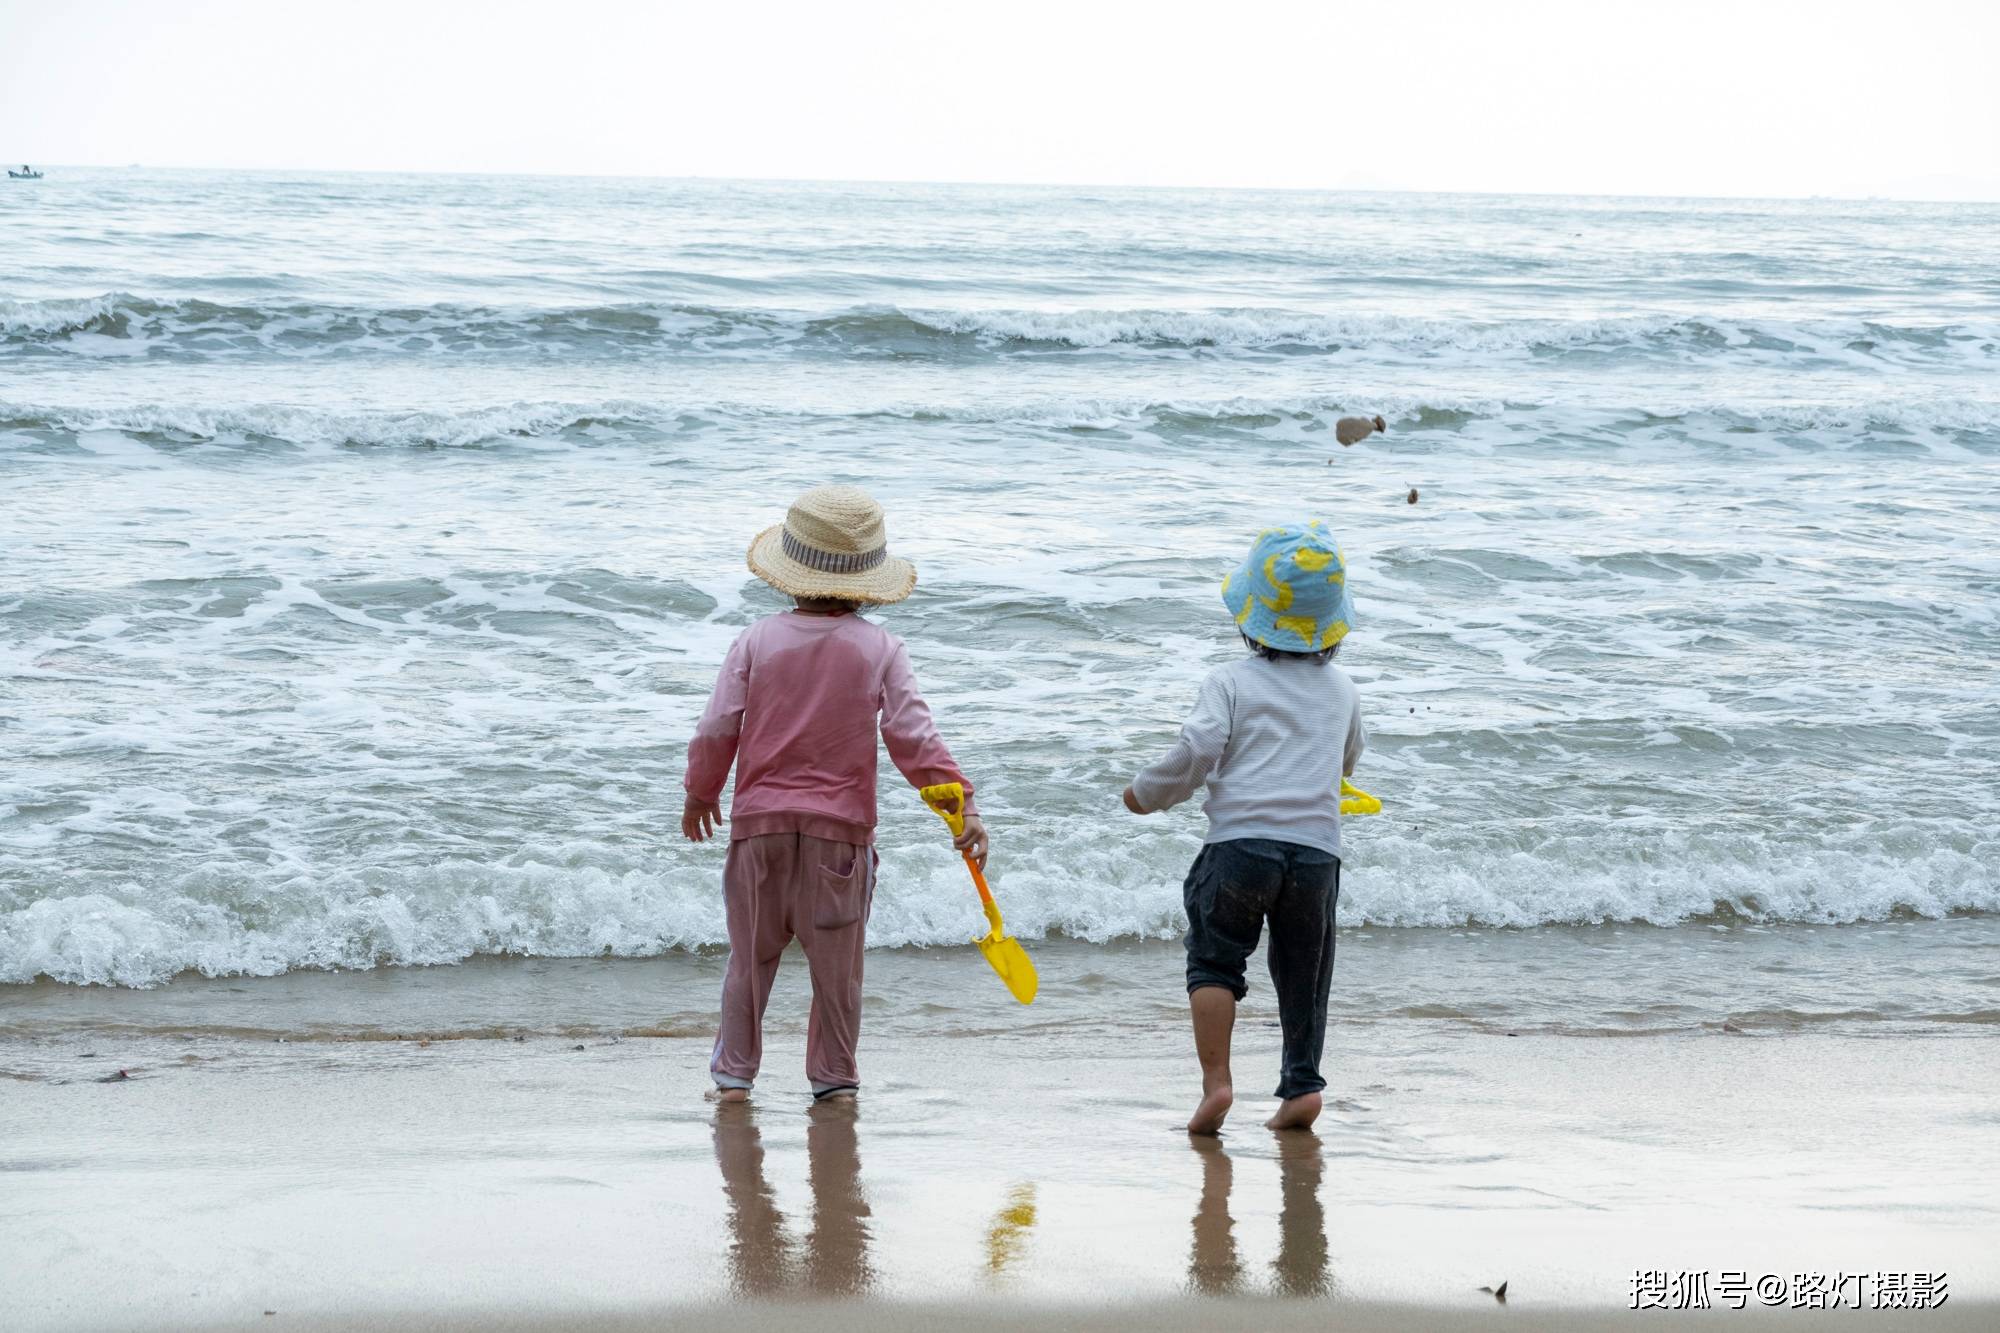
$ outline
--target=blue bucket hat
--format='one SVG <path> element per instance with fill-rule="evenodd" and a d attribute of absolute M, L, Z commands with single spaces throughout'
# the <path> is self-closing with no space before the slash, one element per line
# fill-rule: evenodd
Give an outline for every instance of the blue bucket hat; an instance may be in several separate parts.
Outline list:
<path fill-rule="evenodd" d="M 1317 652 L 1336 646 L 1349 631 L 1353 620 L 1352 603 L 1345 584 L 1345 562 L 1323 520 L 1268 528 L 1259 534 L 1245 563 L 1223 580 L 1222 597 L 1244 635 L 1272 649 L 1297 652 Z"/>

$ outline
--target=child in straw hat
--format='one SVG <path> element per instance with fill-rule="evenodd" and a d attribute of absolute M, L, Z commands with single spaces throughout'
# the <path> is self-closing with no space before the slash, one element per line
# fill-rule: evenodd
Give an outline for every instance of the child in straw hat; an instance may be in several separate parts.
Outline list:
<path fill-rule="evenodd" d="M 1122 797 L 1137 815 L 1170 808 L 1206 786 L 1209 832 L 1184 884 L 1186 980 L 1204 1096 L 1187 1125 L 1191 1133 L 1218 1133 L 1233 1100 L 1230 1047 L 1237 1004 L 1246 993 L 1246 963 L 1269 922 L 1268 963 L 1282 1028 L 1281 1104 L 1269 1128 L 1309 1127 L 1319 1115 L 1325 1081 L 1319 1070 L 1333 962 L 1341 847 L 1340 784 L 1352 772 L 1365 744 L 1355 686 L 1331 661 L 1353 618 L 1343 559 L 1321 521 L 1269 528 L 1258 536 L 1246 561 L 1223 582 L 1222 595 L 1251 654 L 1210 672 L 1172 752 L 1137 775 Z"/>
<path fill-rule="evenodd" d="M 916 684 L 902 641 L 857 615 L 860 606 L 900 602 L 914 589 L 915 568 L 887 552 L 882 508 L 864 492 L 847 486 L 821 486 L 798 497 L 782 523 L 759 534 L 747 552 L 750 571 L 795 601 L 794 610 L 758 621 L 735 639 L 689 748 L 682 831 L 691 841 L 706 841 L 723 821 L 718 801 L 733 762 L 737 772 L 723 880 L 729 950 L 711 1073 L 723 1100 L 745 1100 L 760 1068 L 762 1017 L 782 952 L 795 936 L 806 953 L 813 994 L 808 1028 L 807 1073 L 816 1099 L 855 1093 L 865 930 L 875 885 L 877 729 L 898 768 L 915 787 L 957 782 L 966 790 L 965 825 L 954 845 L 985 865 L 988 841 L 967 781 L 942 740 Z"/>

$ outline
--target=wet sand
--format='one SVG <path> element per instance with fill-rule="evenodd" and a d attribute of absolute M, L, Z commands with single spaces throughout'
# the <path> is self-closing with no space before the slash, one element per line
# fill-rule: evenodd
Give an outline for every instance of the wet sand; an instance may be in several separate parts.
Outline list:
<path fill-rule="evenodd" d="M 645 1312 L 582 1318 L 521 1316 L 499 1310 L 451 1318 L 402 1313 L 381 1318 L 289 1320 L 288 1327 L 334 1330 L 421 1330 L 427 1333 L 474 1333 L 478 1330 L 531 1333 L 552 1329 L 580 1329 L 597 1333 L 716 1324 L 749 1329 L 810 1329 L 838 1333 L 903 1333 L 947 1328 L 974 1333 L 1008 1330 L 1081 1330 L 1085 1333 L 1212 1333 L 1219 1329 L 1401 1333 L 1414 1329 L 1451 1331 L 1529 1326 L 1552 1333 L 1578 1333 L 1605 1328 L 1658 1327 L 1664 1315 L 1650 1311 L 1540 1310 L 1524 1318 L 1498 1306 L 1473 1310 L 1439 1307 L 1345 1302 L 1336 1307 L 1252 1298 L 1221 1302 L 1196 1299 L 1108 1308 L 1092 1305 L 945 1305 L 809 1302 Z M 2000 1306 L 1956 1302 L 1936 1311 L 1850 1313 L 1849 1317 L 1871 1329 L 1911 1328 L 1940 1333 L 1987 1333 L 2000 1317 Z M 1727 1328 L 1797 1327 L 1799 1320 L 1833 1315 L 1734 1309 L 1709 1313 Z M 265 1330 L 274 1325 L 268 1318 L 214 1326 Z"/>
<path fill-rule="evenodd" d="M 1239 1106 L 1220 1140 L 1180 1132 L 1195 1089 L 1185 1026 L 1102 969 L 1059 1010 L 978 1004 L 992 979 L 958 953 L 882 960 L 858 1105 L 809 1107 L 801 1089 L 800 993 L 781 980 L 763 1084 L 751 1106 L 720 1107 L 705 1100 L 706 1034 L 621 1037 L 603 1032 L 348 1040 L 119 1030 L 93 993 L 93 1027 L 0 1037 L 0 1280 L 13 1328 L 625 1326 L 748 1311 L 752 1323 L 918 1328 L 946 1318 L 1013 1327 L 1444 1327 L 1497 1314 L 1560 1328 L 1624 1315 L 1635 1269 L 1948 1273 L 1945 1310 L 1902 1316 L 1930 1328 L 1961 1327 L 1999 1293 L 1989 1181 L 2000 1177 L 2000 1073 L 1984 1034 L 1893 1040 L 1833 1031 L 1747 1037 L 1710 1029 L 1609 1038 L 1505 1032 L 1421 1016 L 1335 1026 L 1330 1108 L 1313 1135 L 1264 1132 L 1277 1033 L 1253 1005 L 1238 1030 Z M 468 980 L 438 972 L 319 979 L 316 1004 L 363 994 L 393 1031 L 398 993 Z M 234 1005 L 265 1006 L 282 1027 L 285 984 L 229 983 Z M 929 1020 L 947 1036 L 906 1035 L 955 993 L 970 997 L 958 1017 Z M 694 963 L 620 964 L 663 984 Z M 1478 1288 L 1510 1282 L 1505 1311 Z"/>

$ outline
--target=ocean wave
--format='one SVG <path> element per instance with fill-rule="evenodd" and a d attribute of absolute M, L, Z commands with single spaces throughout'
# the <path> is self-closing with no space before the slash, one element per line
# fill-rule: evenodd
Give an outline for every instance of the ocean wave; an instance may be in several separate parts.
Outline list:
<path fill-rule="evenodd" d="M 213 408 L 188 405 L 144 404 L 105 409 L 0 402 L 0 431 L 120 432 L 150 443 L 187 442 L 277 443 L 309 449 L 335 447 L 424 448 L 468 448 L 503 442 L 558 441 L 567 434 L 602 425 L 626 428 L 657 427 L 675 420 L 681 409 L 655 404 L 610 400 L 595 403 L 519 402 L 459 410 L 326 410 L 284 405 Z"/>
<path fill-rule="evenodd" d="M 70 299 L 16 300 L 0 298 L 0 336 L 9 342 L 53 339 L 97 328 L 116 317 L 121 301 L 133 300 L 117 292 L 94 297 Z"/>
<path fill-rule="evenodd" d="M 748 343 L 772 345 L 799 337 L 806 321 L 756 310 L 650 303 L 514 309 L 461 304 L 397 307 L 330 305 L 313 303 L 227 304 L 198 299 L 153 300 L 120 291 L 88 298 L 0 302 L 0 349 L 128 356 L 136 353 L 196 358 L 251 354 L 302 357 L 338 353 L 421 354 L 618 352 L 644 352 L 666 347 L 716 350 Z"/>
<path fill-rule="evenodd" d="M 858 341 L 928 336 L 968 340 L 988 348 L 1199 350 L 1330 354 L 1348 351 L 1428 357 L 1456 354 L 1546 355 L 1639 354 L 1682 360 L 1745 358 L 1856 361 L 1960 361 L 1984 365 L 2000 359 L 2000 326 L 1899 326 L 1875 321 L 1746 319 L 1661 314 L 1603 318 L 1479 320 L 1376 314 L 1330 315 L 1253 308 L 1200 310 L 960 311 L 863 311 L 819 323 Z"/>
<path fill-rule="evenodd" d="M 716 864 L 694 865 L 692 856 L 641 861 L 597 851 L 553 848 L 508 864 L 446 859 L 424 867 L 331 869 L 304 876 L 217 866 L 145 887 L 129 884 L 36 899 L 0 912 L 0 983 L 25 983 L 44 976 L 66 983 L 149 987 L 188 971 L 212 976 L 456 963 L 477 955 L 641 957 L 722 946 L 726 941 Z M 1476 848 L 1457 838 L 1379 837 L 1350 852 L 1338 919 L 1346 928 L 1511 928 L 1616 923 L 1667 927 L 1713 921 L 1834 924 L 2000 911 L 2000 889 L 1980 848 L 1935 847 L 1915 857 L 1833 841 L 1787 845 L 1754 837 L 1675 834 L 1647 839 L 1579 836 L 1531 849 Z M 1177 936 L 1184 928 L 1179 877 L 1194 843 L 1161 836 L 1140 847 L 1079 832 L 1021 849 L 995 878 L 1013 932 L 1029 941 L 1057 934 L 1094 942 Z M 885 847 L 882 879 L 869 929 L 870 947 L 961 946 L 982 927 L 948 849 Z"/>
<path fill-rule="evenodd" d="M 1274 308 L 1014 310 L 910 308 L 874 305 L 822 311 L 650 302 L 547 308 L 511 308 L 453 304 L 386 308 L 309 303 L 227 304 L 198 299 L 156 299 L 111 292 L 76 299 L 0 300 L 0 347 L 9 352 L 200 358 L 239 355 L 299 357 L 335 354 L 435 355 L 767 355 L 789 351 L 847 356 L 921 356 L 1092 353 L 1388 354 L 1421 359 L 1451 356 L 1634 356 L 1673 360 L 1991 366 L 2000 361 L 2000 326 L 1972 324 L 1902 325 L 1872 320 L 1789 320 L 1661 313 L 1610 318 L 1478 320 L 1379 314 L 1326 314 Z"/>
<path fill-rule="evenodd" d="M 1193 445 L 1229 435 L 1331 449 L 1331 424 L 1343 414 L 1384 415 L 1390 433 L 1373 448 L 1432 448 L 1476 423 L 1497 423 L 1501 432 L 1484 436 L 1483 447 L 1546 447 L 1558 435 L 1572 442 L 1564 447 L 1656 449 L 1680 439 L 1718 447 L 1781 435 L 1787 447 L 1866 448 L 1883 434 L 1989 437 L 2000 430 L 2000 402 L 1958 397 L 1918 396 L 1843 404 L 1759 405 L 1661 402 L 1620 410 L 1507 401 L 1476 395 L 1387 393 L 1358 396 L 1323 394 L 1170 399 L 1113 396 L 980 402 L 864 401 L 812 413 L 726 399 L 653 400 L 525 400 L 459 409 L 326 409 L 280 404 L 221 407 L 144 402 L 108 408 L 0 401 L 0 432 L 117 433 L 150 445 L 218 444 L 251 448 L 473 449 L 494 446 L 564 448 L 638 442 L 748 424 L 806 430 L 869 420 L 916 427 L 978 425 L 1083 435 L 1126 434 Z"/>

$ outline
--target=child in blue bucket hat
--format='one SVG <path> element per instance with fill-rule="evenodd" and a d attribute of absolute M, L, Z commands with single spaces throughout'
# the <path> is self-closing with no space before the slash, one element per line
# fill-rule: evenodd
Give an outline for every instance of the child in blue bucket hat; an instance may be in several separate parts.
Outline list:
<path fill-rule="evenodd" d="M 1322 520 L 1265 529 L 1243 564 L 1225 579 L 1221 594 L 1251 654 L 1211 671 L 1172 751 L 1137 775 L 1124 793 L 1125 806 L 1137 815 L 1168 809 L 1207 786 L 1208 836 L 1184 883 L 1188 993 L 1204 1094 L 1187 1127 L 1191 1133 L 1218 1133 L 1233 1101 L 1229 1050 L 1237 1003 L 1246 995 L 1246 964 L 1269 922 L 1268 964 L 1280 1014 L 1283 1052 L 1274 1129 L 1310 1127 L 1320 1112 L 1325 1081 L 1319 1071 L 1333 963 L 1341 846 L 1340 786 L 1366 746 L 1356 690 L 1348 675 L 1330 662 L 1354 621 L 1344 559 Z"/>

